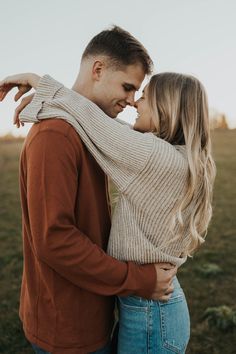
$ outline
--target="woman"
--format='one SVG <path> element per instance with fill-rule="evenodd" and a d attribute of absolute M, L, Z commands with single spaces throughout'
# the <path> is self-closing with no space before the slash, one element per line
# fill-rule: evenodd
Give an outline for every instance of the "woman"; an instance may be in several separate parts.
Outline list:
<path fill-rule="evenodd" d="M 194 77 L 173 73 L 164 73 L 153 76 L 143 92 L 142 96 L 135 104 L 138 114 L 133 130 L 111 119 L 93 103 L 82 96 L 60 85 L 47 75 L 40 80 L 36 93 L 31 105 L 27 106 L 21 115 L 23 121 L 36 121 L 46 118 L 61 117 L 73 125 L 102 168 L 113 180 L 119 193 L 119 198 L 113 216 L 111 233 L 107 253 L 121 260 L 130 260 L 140 263 L 169 262 L 178 266 L 182 265 L 204 241 L 206 230 L 212 214 L 211 204 L 213 183 L 215 175 L 215 167 L 211 154 L 207 100 L 205 91 L 201 83 Z M 182 288 L 175 277 L 173 294 L 168 302 L 154 301 L 131 296 L 119 298 L 120 324 L 118 344 L 118 353 L 184 353 L 189 339 L 190 325 L 187 305 Z M 54 99 L 47 99 L 46 91 L 53 92 Z"/>

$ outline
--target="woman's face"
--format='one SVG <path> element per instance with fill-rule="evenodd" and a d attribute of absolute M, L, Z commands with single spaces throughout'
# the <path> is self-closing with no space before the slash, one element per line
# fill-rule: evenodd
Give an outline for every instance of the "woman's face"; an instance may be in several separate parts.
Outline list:
<path fill-rule="evenodd" d="M 133 129 L 142 132 L 146 132 L 155 131 L 155 127 L 152 119 L 150 107 L 148 102 L 147 91 L 147 84 L 144 89 L 141 97 L 135 102 L 135 106 L 137 110 L 138 115 L 134 124 Z"/>

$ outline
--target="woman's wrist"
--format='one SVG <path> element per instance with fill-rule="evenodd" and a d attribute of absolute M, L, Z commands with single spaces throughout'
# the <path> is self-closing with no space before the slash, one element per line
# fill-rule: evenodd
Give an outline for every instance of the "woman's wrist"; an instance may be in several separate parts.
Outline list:
<path fill-rule="evenodd" d="M 39 75 L 32 73 L 30 73 L 29 76 L 29 84 L 32 88 L 36 89 L 41 78 Z"/>

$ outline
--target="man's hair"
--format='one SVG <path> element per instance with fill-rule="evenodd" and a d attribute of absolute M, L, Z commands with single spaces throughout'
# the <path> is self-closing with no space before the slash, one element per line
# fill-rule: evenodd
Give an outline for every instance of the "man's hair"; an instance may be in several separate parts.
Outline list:
<path fill-rule="evenodd" d="M 124 66 L 140 63 L 143 67 L 144 73 L 148 75 L 151 74 L 152 70 L 153 63 L 147 51 L 141 43 L 128 32 L 117 26 L 113 26 L 111 29 L 105 30 L 96 35 L 88 44 L 84 51 L 82 56 L 82 60 L 91 56 L 100 55 L 104 55 L 108 57 L 111 64 L 117 68 Z"/>

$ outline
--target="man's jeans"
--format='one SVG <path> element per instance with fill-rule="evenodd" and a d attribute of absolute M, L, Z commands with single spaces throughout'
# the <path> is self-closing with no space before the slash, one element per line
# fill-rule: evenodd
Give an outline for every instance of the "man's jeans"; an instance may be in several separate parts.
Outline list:
<path fill-rule="evenodd" d="M 176 277 L 173 279 L 174 291 L 167 302 L 148 300 L 135 296 L 119 297 L 119 330 L 117 354 L 157 354 L 177 353 L 184 354 L 189 340 L 190 332 L 190 322 L 188 309 L 185 297 L 182 289 Z"/>
<path fill-rule="evenodd" d="M 111 347 L 110 343 L 108 344 L 103 348 L 97 351 L 90 353 L 91 354 L 111 354 Z M 36 354 L 50 354 L 49 352 L 45 351 L 34 344 L 31 344 Z"/>

